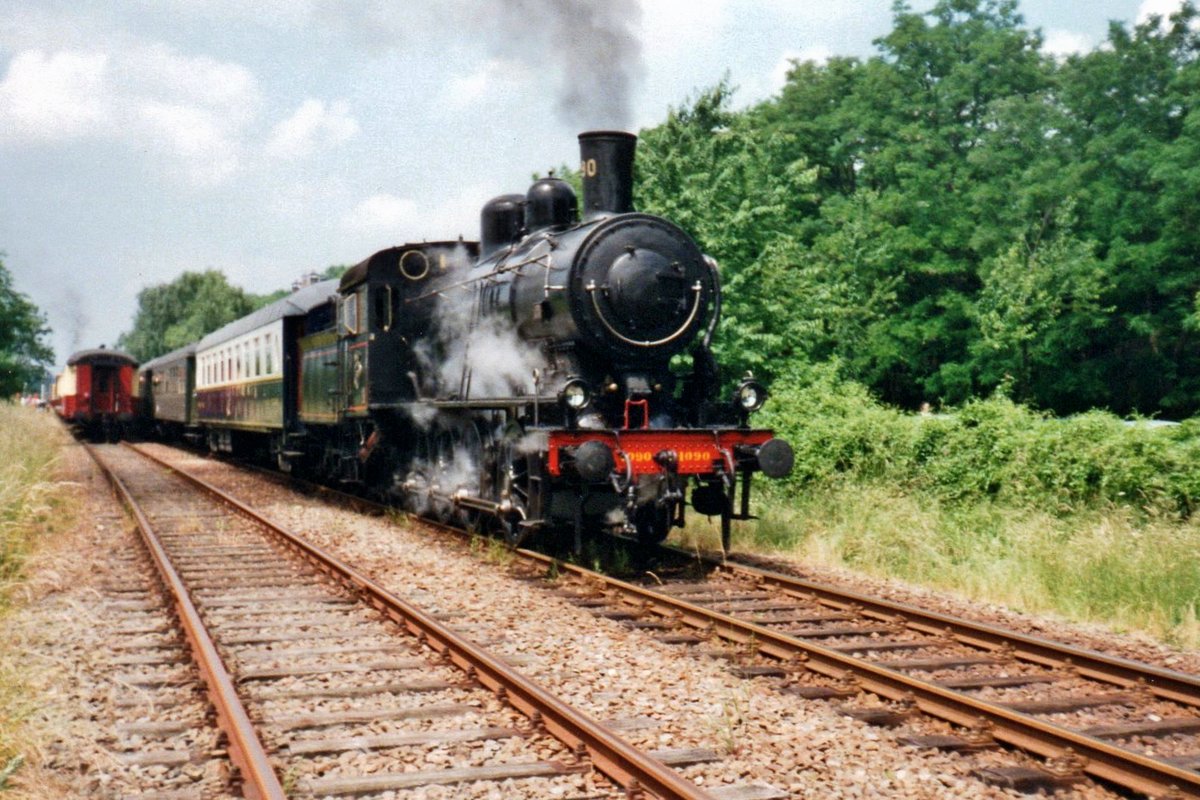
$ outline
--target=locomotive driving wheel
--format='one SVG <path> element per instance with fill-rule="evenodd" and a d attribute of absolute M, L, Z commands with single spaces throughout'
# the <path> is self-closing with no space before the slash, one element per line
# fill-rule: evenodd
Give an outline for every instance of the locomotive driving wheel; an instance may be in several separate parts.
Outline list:
<path fill-rule="evenodd" d="M 520 451 L 519 443 L 524 433 L 515 424 L 504 432 L 496 447 L 495 484 L 500 502 L 508 507 L 508 511 L 497 517 L 498 527 L 507 544 L 513 547 L 519 547 L 534 529 L 530 526 L 521 524 L 527 521 L 538 505 L 534 486 L 535 480 L 531 456 Z"/>

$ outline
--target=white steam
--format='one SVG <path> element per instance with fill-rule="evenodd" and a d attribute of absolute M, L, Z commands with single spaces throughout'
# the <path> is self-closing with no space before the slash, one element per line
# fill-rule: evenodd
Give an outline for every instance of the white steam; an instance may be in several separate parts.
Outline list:
<path fill-rule="evenodd" d="M 478 311 L 476 285 L 468 288 L 446 291 L 438 300 L 436 337 L 416 344 L 414 350 L 426 373 L 435 377 L 439 396 L 477 399 L 532 395 L 536 392 L 535 375 L 546 373 L 547 359 L 540 348 L 521 339 L 506 317 L 497 314 L 481 315 Z"/>

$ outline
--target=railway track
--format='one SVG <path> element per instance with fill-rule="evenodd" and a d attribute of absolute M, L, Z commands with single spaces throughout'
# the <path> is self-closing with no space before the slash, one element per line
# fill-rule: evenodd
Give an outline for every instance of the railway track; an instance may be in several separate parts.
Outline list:
<path fill-rule="evenodd" d="M 508 664 L 462 638 L 445 624 L 393 595 L 324 552 L 271 524 L 231 497 L 159 464 L 125 446 L 90 450 L 139 525 L 139 531 L 170 595 L 236 771 L 233 788 L 248 797 L 362 795 L 418 789 L 455 797 L 492 792 L 528 796 L 704 798 L 712 796 L 530 682 Z"/>
<path fill-rule="evenodd" d="M 910 745 L 971 753 L 1003 745 L 1036 757 L 1011 766 L 980 768 L 979 777 L 993 784 L 1031 791 L 1054 790 L 1092 777 L 1147 797 L 1200 797 L 1200 678 L 857 593 L 736 563 L 710 560 L 708 578 L 668 579 L 654 585 L 627 583 L 526 549 L 514 551 L 530 577 L 553 572 L 569 583 L 560 593 L 599 616 L 620 620 L 667 642 L 693 647 L 731 661 L 731 669 L 748 678 L 772 682 L 781 693 L 839 703 L 844 713 L 871 724 L 898 728 L 898 738 Z M 360 498 L 342 497 L 356 507 L 377 510 Z"/>
<path fill-rule="evenodd" d="M 982 769 L 979 777 L 988 782 L 1030 791 L 1071 785 L 1089 775 L 1151 797 L 1200 797 L 1200 679 L 898 604 L 884 602 L 821 585 L 737 565 L 725 565 L 705 581 L 670 581 L 652 586 L 632 584 L 565 565 L 556 566 L 576 582 L 566 595 L 605 616 L 622 616 L 661 633 L 663 640 L 702 647 L 719 640 L 731 646 L 724 654 L 745 677 L 774 681 L 780 691 L 806 698 L 840 701 L 843 712 L 870 724 L 914 729 L 900 738 L 909 745 L 971 752 L 1002 743 L 1043 758 L 1042 764 Z M 542 555 L 529 553 L 531 569 L 549 568 Z M 928 725 L 929 718 L 949 725 Z"/>
<path fill-rule="evenodd" d="M 210 798 L 231 796 L 234 791 L 220 729 L 215 725 L 205 700 L 199 672 L 191 666 L 187 644 L 167 609 L 149 557 L 135 547 L 112 552 L 94 567 L 106 576 L 98 588 L 95 626 L 112 646 L 93 650 L 97 668 L 107 677 L 111 692 L 107 716 L 102 724 L 108 734 L 96 741 L 106 749 L 109 767 L 94 789 L 104 786 L 111 793 L 136 786 L 141 793 L 164 798 Z M 116 517 L 96 517 L 95 522 L 116 532 L 122 529 Z"/>

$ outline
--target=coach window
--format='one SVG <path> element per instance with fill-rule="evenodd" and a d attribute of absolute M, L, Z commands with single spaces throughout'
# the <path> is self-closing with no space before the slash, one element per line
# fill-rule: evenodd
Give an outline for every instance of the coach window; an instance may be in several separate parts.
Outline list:
<path fill-rule="evenodd" d="M 357 334 L 359 329 L 359 321 L 358 294 L 354 293 L 346 297 L 343 302 L 343 325 L 346 333 L 353 334 Z"/>
<path fill-rule="evenodd" d="M 273 375 L 273 345 L 271 333 L 267 333 L 265 337 L 265 367 L 267 375 Z"/>

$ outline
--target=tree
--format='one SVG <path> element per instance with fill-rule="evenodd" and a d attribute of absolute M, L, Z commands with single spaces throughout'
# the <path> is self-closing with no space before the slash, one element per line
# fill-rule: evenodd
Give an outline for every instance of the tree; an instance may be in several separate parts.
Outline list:
<path fill-rule="evenodd" d="M 1081 376 L 1086 382 L 1087 370 L 1079 370 L 1079 361 L 1094 333 L 1105 325 L 1107 310 L 1099 302 L 1105 287 L 1105 272 L 1094 254 L 1094 246 L 1075 237 L 1069 229 L 1073 221 L 1073 206 L 1068 203 L 1034 235 L 1015 243 L 983 266 L 983 285 L 975 308 L 981 336 L 975 347 L 979 366 L 988 384 L 1012 383 L 1013 400 L 1050 400 L 1051 406 L 1069 407 L 1079 393 Z"/>
<path fill-rule="evenodd" d="M 794 63 L 780 96 L 743 111 L 730 111 L 728 81 L 702 93 L 643 134 L 636 195 L 639 207 L 678 222 L 720 261 L 725 290 L 725 321 L 715 347 L 723 364 L 773 374 L 828 360 L 893 404 L 914 407 L 927 399 L 959 404 L 1006 384 L 1025 402 L 1062 413 L 1095 407 L 1183 417 L 1200 411 L 1200 212 L 1200 14 L 1190 1 L 1168 19 L 1153 18 L 1133 27 L 1113 24 L 1106 46 L 1061 61 L 1043 53 L 1041 32 L 1025 27 L 1014 0 L 935 0 L 925 13 L 896 2 L 892 31 L 877 41 L 877 57 Z"/>
<path fill-rule="evenodd" d="M 1098 376 L 1084 402 L 1126 412 L 1133 410 L 1183 416 L 1200 411 L 1200 358 L 1189 323 L 1195 295 L 1200 288 L 1200 249 L 1195 200 L 1200 181 L 1196 168 L 1200 78 L 1200 15 L 1190 1 L 1166 21 L 1155 16 L 1130 30 L 1116 23 L 1110 27 L 1107 46 L 1067 61 L 1058 78 L 1058 92 L 1067 118 L 1061 132 L 1079 154 L 1081 234 L 1097 243 L 1096 252 L 1110 278 L 1103 302 L 1114 309 L 1110 323 L 1097 333 L 1086 365 Z"/>
<path fill-rule="evenodd" d="M 202 273 L 186 272 L 172 282 L 148 287 L 138 293 L 138 307 L 132 329 L 120 336 L 119 345 L 141 362 L 196 341 L 220 327 L 258 308 L 254 298 L 239 288 L 231 286 L 221 271 L 209 270 Z"/>
<path fill-rule="evenodd" d="M 764 135 L 753 118 L 727 110 L 733 90 L 725 80 L 678 109 L 672 109 L 665 123 L 642 132 L 637 170 L 636 205 L 643 210 L 664 216 L 688 231 L 719 264 L 724 285 L 724 320 L 715 348 L 719 360 L 737 374 L 748 368 L 769 377 L 780 358 L 789 358 L 799 337 L 778 313 L 779 306 L 787 307 L 789 294 L 781 296 L 772 290 L 788 292 L 790 285 L 778 271 L 788 267 L 786 260 L 768 256 L 774 247 L 797 234 L 797 224 L 811 212 L 815 174 L 802 160 L 794 160 L 795 143 L 788 135 Z"/>
<path fill-rule="evenodd" d="M 27 297 L 14 289 L 11 275 L 3 263 L 0 252 L 0 397 L 7 397 L 24 390 L 26 386 L 39 380 L 54 357 L 53 351 L 42 339 L 50 333 L 43 314 Z"/>

